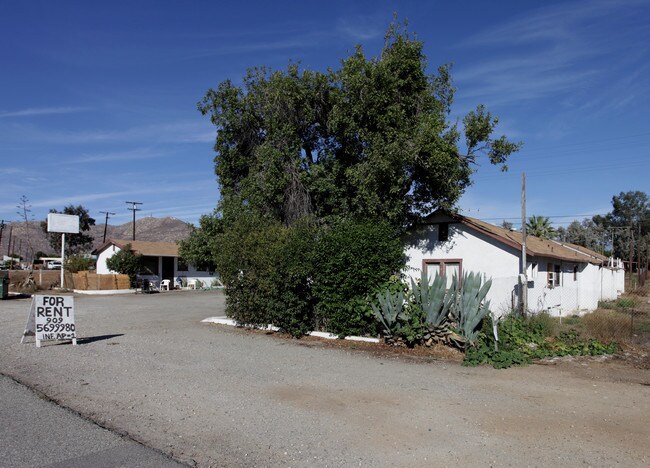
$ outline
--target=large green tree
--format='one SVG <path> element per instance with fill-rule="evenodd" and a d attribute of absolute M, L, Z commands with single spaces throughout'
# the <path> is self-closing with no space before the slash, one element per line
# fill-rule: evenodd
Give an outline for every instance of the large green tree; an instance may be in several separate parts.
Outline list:
<path fill-rule="evenodd" d="M 452 208 L 469 185 L 479 157 L 484 154 L 490 162 L 506 169 L 507 158 L 521 147 L 504 136 L 493 138 L 498 119 L 480 105 L 459 122 L 449 119 L 454 93 L 449 66 L 442 66 L 433 74 L 429 74 L 422 44 L 397 24 L 388 31 L 380 56 L 368 58 L 359 45 L 355 53 L 343 61 L 340 69 L 325 73 L 303 70 L 294 63 L 284 72 L 255 67 L 248 72 L 241 87 L 227 80 L 207 92 L 199 106 L 200 111 L 210 117 L 217 130 L 215 166 L 223 199 L 234 199 L 286 224 L 291 224 L 304 215 L 312 213 L 319 219 L 337 216 L 371 219 L 382 218 L 397 226 L 404 226 L 437 208 Z"/>
<path fill-rule="evenodd" d="M 215 214 L 201 218 L 201 225 L 180 247 L 181 256 L 195 264 L 213 261 L 227 291 L 227 314 L 243 323 L 274 323 L 296 335 L 317 326 L 341 334 L 371 332 L 374 320 L 367 297 L 403 267 L 403 252 L 400 240 L 401 230 L 436 208 L 452 209 L 469 184 L 481 156 L 505 170 L 508 158 L 521 145 L 493 135 L 498 120 L 481 105 L 460 120 L 450 118 L 454 92 L 449 65 L 429 75 L 422 43 L 396 24 L 388 30 L 380 55 L 367 58 L 361 46 L 336 69 L 325 73 L 303 69 L 294 63 L 284 71 L 271 71 L 263 67 L 250 69 L 239 87 L 228 79 L 208 91 L 197 107 L 217 127 L 215 169 L 220 186 L 221 198 Z"/>
<path fill-rule="evenodd" d="M 87 208 L 80 205 L 76 206 L 72 205 L 67 205 L 61 212 L 51 208 L 50 213 L 59 213 L 69 215 L 75 215 L 79 216 L 79 228 L 80 232 L 77 234 L 66 234 L 66 255 L 71 255 L 75 254 L 88 253 L 92 248 L 94 237 L 88 234 L 92 226 L 95 226 L 95 219 L 90 216 Z M 47 219 L 41 223 L 42 229 L 47 235 L 50 246 L 57 252 L 61 252 L 61 234 L 57 233 L 48 233 L 47 228 Z"/>

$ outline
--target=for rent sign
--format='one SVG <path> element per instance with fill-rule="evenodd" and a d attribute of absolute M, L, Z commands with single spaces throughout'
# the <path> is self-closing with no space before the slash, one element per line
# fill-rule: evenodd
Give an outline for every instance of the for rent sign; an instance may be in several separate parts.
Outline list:
<path fill-rule="evenodd" d="M 46 295 L 35 295 L 30 310 L 27 324 L 24 336 L 34 334 L 36 339 L 37 346 L 40 346 L 40 342 L 46 340 L 73 340 L 73 344 L 76 344 L 76 336 L 74 314 L 74 296 Z"/>

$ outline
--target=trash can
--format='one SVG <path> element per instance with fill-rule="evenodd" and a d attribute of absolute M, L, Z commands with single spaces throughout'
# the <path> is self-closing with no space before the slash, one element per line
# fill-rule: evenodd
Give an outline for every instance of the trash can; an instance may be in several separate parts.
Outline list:
<path fill-rule="evenodd" d="M 8 298 L 9 286 L 9 279 L 8 272 L 6 271 L 0 271 L 0 300 L 4 300 Z"/>

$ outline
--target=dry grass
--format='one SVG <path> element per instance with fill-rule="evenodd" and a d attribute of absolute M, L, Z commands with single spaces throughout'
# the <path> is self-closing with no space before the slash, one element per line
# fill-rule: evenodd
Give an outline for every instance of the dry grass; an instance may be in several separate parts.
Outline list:
<path fill-rule="evenodd" d="M 583 330 L 586 335 L 604 342 L 608 342 L 615 341 L 620 343 L 627 342 L 632 336 L 632 323 L 629 313 L 620 312 L 616 310 L 599 309 L 582 317 Z"/>

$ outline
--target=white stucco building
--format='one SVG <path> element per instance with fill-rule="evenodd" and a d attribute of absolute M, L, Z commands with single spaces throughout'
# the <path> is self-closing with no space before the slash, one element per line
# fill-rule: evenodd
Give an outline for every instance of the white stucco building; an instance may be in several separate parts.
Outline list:
<path fill-rule="evenodd" d="M 521 232 L 507 230 L 485 222 L 464 216 L 436 212 L 428 217 L 423 224 L 411 232 L 407 239 L 407 275 L 419 279 L 421 270 L 426 269 L 430 275 L 436 272 L 447 273 L 448 282 L 454 273 L 462 277 L 464 272 L 480 272 L 487 278 L 492 278 L 492 286 L 488 294 L 491 309 L 498 315 L 513 311 L 521 302 L 521 263 L 522 237 Z M 596 310 L 599 300 L 615 300 L 624 290 L 624 270 L 621 260 L 608 258 L 591 250 L 571 244 L 527 236 L 528 310 L 534 312 L 545 310 L 554 315 L 567 315 Z"/>
<path fill-rule="evenodd" d="M 193 266 L 184 262 L 179 256 L 177 243 L 165 242 L 134 241 L 115 239 L 109 239 L 93 252 L 97 257 L 96 274 L 111 274 L 116 273 L 107 268 L 106 260 L 130 245 L 133 253 L 142 256 L 142 273 L 138 277 L 147 279 L 158 286 L 161 280 L 168 279 L 172 285 L 180 287 L 183 282 L 199 281 L 205 286 L 211 286 L 219 276 L 212 271 L 198 270 Z"/>

